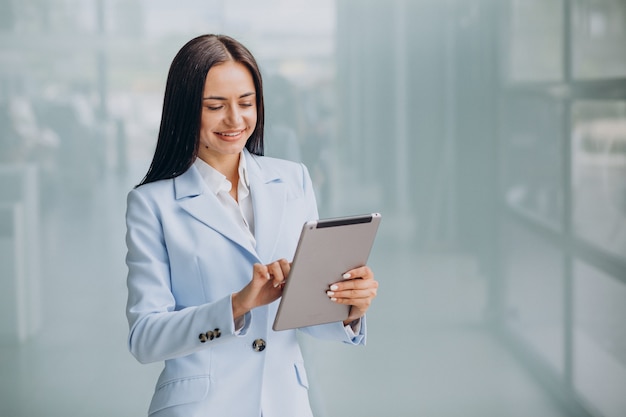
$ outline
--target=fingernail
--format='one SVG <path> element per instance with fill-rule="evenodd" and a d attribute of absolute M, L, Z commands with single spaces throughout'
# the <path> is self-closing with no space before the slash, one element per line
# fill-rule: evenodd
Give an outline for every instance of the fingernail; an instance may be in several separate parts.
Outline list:
<path fill-rule="evenodd" d="M 345 279 L 347 279 L 351 278 L 351 274 L 347 273 L 346 273 L 341 276 Z"/>
<path fill-rule="evenodd" d="M 335 301 L 337 301 L 337 298 L 330 298 L 330 300 L 334 302 Z"/>
<path fill-rule="evenodd" d="M 276 288 L 281 284 L 279 283 L 274 283 L 273 286 L 275 288 Z"/>
<path fill-rule="evenodd" d="M 328 296 L 333 296 L 334 294 L 334 292 L 332 291 L 328 291 L 326 292 Z"/>
<path fill-rule="evenodd" d="M 336 285 L 334 284 L 330 286 L 330 290 L 334 291 L 338 289 L 339 287 Z"/>
<path fill-rule="evenodd" d="M 266 276 L 268 280 L 270 279 L 270 275 L 268 272 Z"/>

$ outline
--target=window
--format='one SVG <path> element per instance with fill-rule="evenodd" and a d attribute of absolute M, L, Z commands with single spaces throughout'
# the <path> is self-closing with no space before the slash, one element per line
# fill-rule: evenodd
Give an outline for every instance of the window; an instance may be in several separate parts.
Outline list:
<path fill-rule="evenodd" d="M 502 222 L 504 331 L 521 343 L 519 351 L 535 361 L 539 370 L 559 383 L 562 392 L 595 415 L 611 417 L 624 414 L 626 382 L 625 338 L 621 321 L 626 310 L 626 47 L 626 3 L 618 0 L 592 0 L 532 1 L 510 0 L 502 11 L 511 23 L 502 35 L 507 41 L 501 47 L 500 124 Z"/>

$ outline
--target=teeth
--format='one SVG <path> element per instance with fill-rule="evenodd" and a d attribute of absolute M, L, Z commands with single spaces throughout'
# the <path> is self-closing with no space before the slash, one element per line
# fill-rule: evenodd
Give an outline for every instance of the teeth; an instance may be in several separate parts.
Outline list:
<path fill-rule="evenodd" d="M 220 133 L 220 135 L 232 137 L 239 135 L 242 132 L 240 131 L 241 132 L 229 133 Z"/>

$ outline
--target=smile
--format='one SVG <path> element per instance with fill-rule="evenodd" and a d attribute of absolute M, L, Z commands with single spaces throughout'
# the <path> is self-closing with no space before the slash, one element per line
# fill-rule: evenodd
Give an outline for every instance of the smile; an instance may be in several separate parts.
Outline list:
<path fill-rule="evenodd" d="M 238 136 L 244 132 L 245 130 L 246 129 L 235 132 L 214 132 L 218 135 L 228 137 L 234 137 Z"/>

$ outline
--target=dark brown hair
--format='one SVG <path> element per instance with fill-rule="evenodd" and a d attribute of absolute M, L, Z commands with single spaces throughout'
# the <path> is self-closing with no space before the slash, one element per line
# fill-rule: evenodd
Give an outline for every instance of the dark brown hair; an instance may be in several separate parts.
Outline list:
<path fill-rule="evenodd" d="M 229 61 L 234 61 L 245 65 L 251 73 L 256 91 L 257 122 L 254 130 L 245 147 L 253 154 L 263 155 L 264 108 L 262 82 L 261 74 L 255 59 L 248 49 L 233 38 L 222 35 L 202 35 L 191 40 L 181 48 L 173 60 L 169 70 L 165 91 L 162 115 L 158 139 L 153 159 L 147 173 L 139 185 L 165 179 L 173 178 L 182 174 L 193 164 L 198 152 L 202 105 L 202 96 L 207 74 L 213 66 Z"/>

